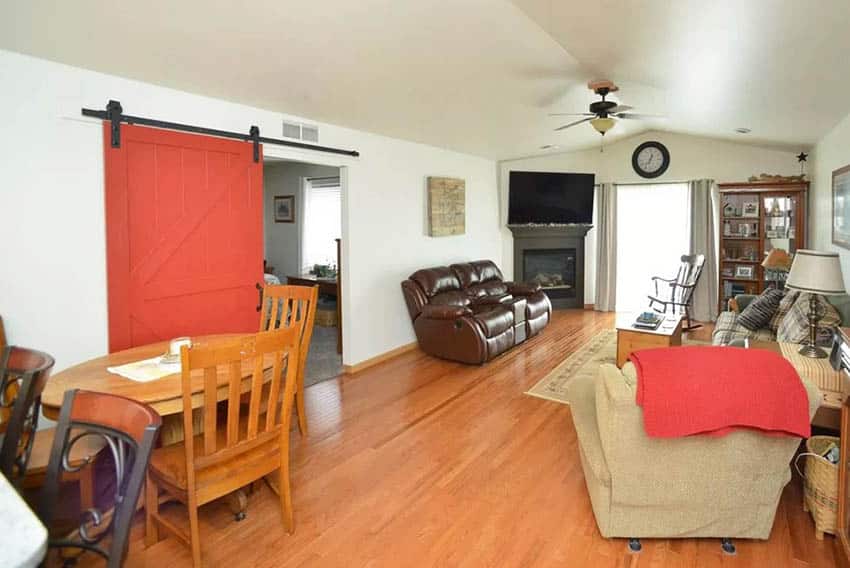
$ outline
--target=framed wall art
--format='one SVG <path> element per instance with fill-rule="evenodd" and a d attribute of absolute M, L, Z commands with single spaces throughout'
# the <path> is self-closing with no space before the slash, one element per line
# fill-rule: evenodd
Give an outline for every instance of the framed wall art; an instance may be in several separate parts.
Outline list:
<path fill-rule="evenodd" d="M 285 196 L 274 196 L 274 221 L 277 223 L 295 223 L 295 195 L 287 195 Z"/>
<path fill-rule="evenodd" d="M 436 237 L 460 235 L 465 234 L 465 181 L 461 179 L 440 177 L 428 177 L 427 183 L 428 191 L 428 210 L 429 236 Z"/>
<path fill-rule="evenodd" d="M 850 249 L 850 165 L 841 168 L 832 172 L 832 195 L 833 199 L 832 224 L 832 243 L 839 246 Z"/>

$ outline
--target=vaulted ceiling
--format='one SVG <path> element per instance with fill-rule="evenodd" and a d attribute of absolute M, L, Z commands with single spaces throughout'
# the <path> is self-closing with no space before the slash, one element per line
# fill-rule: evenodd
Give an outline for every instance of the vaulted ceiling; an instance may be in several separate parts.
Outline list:
<path fill-rule="evenodd" d="M 262 0 L 246 3 L 218 0 L 122 2 L 32 0 L 0 4 L 0 47 L 82 67 L 322 121 L 498 159 L 537 154 L 543 145 L 557 145 L 560 151 L 598 145 L 599 137 L 587 123 L 558 133 L 552 130 L 567 121 L 547 116 L 551 112 L 583 112 L 595 96 L 585 88 L 588 80 L 605 77 L 622 87 L 614 98 L 642 112 L 667 115 L 667 119 L 618 124 L 605 138 L 613 139 L 653 128 L 797 148 L 812 145 L 850 111 L 850 1 L 824 0 L 814 3 L 795 0 L 513 0 L 330 0 L 314 2 Z M 747 137 L 732 132 L 738 126 L 753 130 Z"/>

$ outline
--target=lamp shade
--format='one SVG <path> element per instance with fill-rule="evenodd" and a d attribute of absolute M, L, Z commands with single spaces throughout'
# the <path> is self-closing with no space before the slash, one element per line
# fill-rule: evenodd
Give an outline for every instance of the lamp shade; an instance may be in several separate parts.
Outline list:
<path fill-rule="evenodd" d="M 839 258 L 837 253 L 801 249 L 796 252 L 785 287 L 794 290 L 824 295 L 839 295 L 845 293 L 844 281 Z"/>
<path fill-rule="evenodd" d="M 614 127 L 615 123 L 614 119 L 607 117 L 596 117 L 590 121 L 591 125 L 601 134 L 603 135 L 609 130 Z"/>
<path fill-rule="evenodd" d="M 790 270 L 792 263 L 792 257 L 783 249 L 773 248 L 762 263 L 762 267 L 769 270 L 782 271 L 786 272 Z"/>

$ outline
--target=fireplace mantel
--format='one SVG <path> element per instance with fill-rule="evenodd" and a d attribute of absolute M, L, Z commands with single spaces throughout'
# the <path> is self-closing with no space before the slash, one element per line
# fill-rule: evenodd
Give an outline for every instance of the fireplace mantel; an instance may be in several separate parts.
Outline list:
<path fill-rule="evenodd" d="M 571 224 L 569 225 L 508 225 L 514 236 L 514 279 L 520 281 L 527 281 L 529 276 L 525 274 L 525 251 L 532 251 L 536 252 L 550 250 L 554 253 L 558 251 L 575 251 L 575 272 L 574 293 L 570 293 L 568 298 L 561 290 L 543 288 L 555 308 L 584 308 L 584 240 L 587 233 L 593 226 L 586 224 Z"/>
<path fill-rule="evenodd" d="M 593 226 L 589 224 L 544 225 L 527 224 L 515 225 L 508 224 L 507 227 L 513 233 L 514 237 L 578 237 L 583 238 Z"/>

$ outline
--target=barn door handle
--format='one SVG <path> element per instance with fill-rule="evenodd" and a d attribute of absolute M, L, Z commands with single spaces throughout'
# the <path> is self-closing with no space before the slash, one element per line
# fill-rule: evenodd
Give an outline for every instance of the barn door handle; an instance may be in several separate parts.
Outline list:
<path fill-rule="evenodd" d="M 263 291 L 263 287 L 261 284 L 257 283 L 256 282 L 255 286 L 258 291 L 258 303 L 256 307 L 256 312 L 260 312 L 262 308 Z"/>

